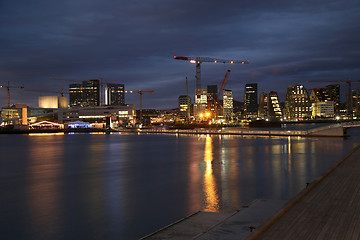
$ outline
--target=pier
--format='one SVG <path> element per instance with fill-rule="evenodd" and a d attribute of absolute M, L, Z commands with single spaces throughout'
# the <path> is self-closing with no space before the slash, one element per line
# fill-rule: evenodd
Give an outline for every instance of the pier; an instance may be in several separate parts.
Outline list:
<path fill-rule="evenodd" d="M 360 144 L 326 173 L 311 183 L 307 183 L 305 188 L 294 198 L 286 203 L 279 201 L 261 199 L 233 212 L 221 213 L 214 213 L 198 212 L 174 223 L 141 239 L 222 239 L 226 240 L 237 239 L 253 240 L 258 239 L 302 239 L 360 239 L 360 209 L 359 205 L 360 199 L 360 160 Z"/>
<path fill-rule="evenodd" d="M 360 122 L 348 122 L 342 123 L 332 124 L 325 126 L 315 128 L 308 130 L 290 130 L 276 129 L 269 130 L 258 128 L 229 128 L 213 129 L 209 128 L 189 129 L 137 129 L 127 130 L 122 129 L 116 131 L 123 132 L 127 132 L 129 131 L 141 133 L 147 133 L 180 134 L 201 134 L 224 135 L 249 135 L 272 136 L 290 136 L 313 137 L 343 137 L 347 136 L 347 129 L 353 127 L 360 127 Z"/>

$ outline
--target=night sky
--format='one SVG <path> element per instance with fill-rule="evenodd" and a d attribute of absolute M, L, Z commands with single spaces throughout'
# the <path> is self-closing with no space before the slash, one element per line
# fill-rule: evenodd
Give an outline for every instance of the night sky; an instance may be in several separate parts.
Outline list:
<path fill-rule="evenodd" d="M 258 92 L 278 91 L 280 97 L 280 101 L 284 101 L 287 86 L 298 83 L 304 84 L 307 88 L 324 87 L 332 82 L 305 82 L 309 80 L 337 80 L 360 79 L 360 0 L 336 1 L 296 1 L 282 0 L 278 1 L 200 0 L 126 0 L 72 0 L 52 1 L 0 0 L 0 84 L 5 84 L 9 80 L 12 85 L 23 85 L 25 90 L 13 89 L 11 93 L 11 103 L 26 103 L 36 108 L 38 95 L 56 95 L 44 92 L 26 92 L 25 89 L 39 89 L 55 91 L 68 90 L 68 86 L 71 82 L 52 80 L 51 77 L 81 80 L 104 78 L 104 82 L 124 83 L 127 90 L 155 90 L 153 94 L 145 94 L 143 100 L 144 108 L 156 108 L 161 109 L 176 108 L 178 96 L 186 94 L 185 76 L 189 77 L 189 92 L 193 100 L 195 84 L 195 65 L 185 61 L 174 60 L 173 56 L 196 56 L 246 60 L 250 60 L 250 65 L 210 63 L 202 63 L 202 86 L 216 84 L 220 86 L 227 69 L 231 69 L 231 74 L 226 88 L 233 90 L 235 100 L 243 101 L 245 83 L 258 83 Z M 126 103 L 135 103 L 138 109 L 139 98 L 137 94 L 126 94 Z M 6 89 L 0 89 L 0 106 L 6 106 Z M 360 90 L 360 83 L 353 84 L 353 88 Z M 342 92 L 347 86 L 341 83 Z"/>

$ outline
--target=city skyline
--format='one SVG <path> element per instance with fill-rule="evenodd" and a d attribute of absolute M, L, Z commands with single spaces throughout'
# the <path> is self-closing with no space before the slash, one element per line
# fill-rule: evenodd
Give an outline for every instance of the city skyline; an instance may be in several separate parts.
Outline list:
<path fill-rule="evenodd" d="M 0 59 L 0 84 L 23 85 L 24 89 L 11 90 L 11 103 L 27 103 L 35 107 L 38 100 L 37 95 L 50 95 L 23 91 L 27 88 L 58 91 L 68 88 L 70 82 L 50 80 L 51 77 L 73 79 L 83 81 L 103 77 L 105 82 L 124 83 L 126 90 L 154 90 L 153 94 L 144 96 L 142 108 L 176 108 L 178 96 L 186 94 L 185 76 L 189 78 L 189 94 L 194 101 L 195 77 L 195 65 L 185 61 L 175 61 L 172 56 L 195 56 L 251 60 L 249 65 L 202 63 L 202 87 L 209 85 L 220 85 L 227 70 L 232 69 L 226 88 L 233 91 L 234 100 L 243 101 L 244 93 L 243 89 L 246 83 L 258 83 L 258 92 L 278 91 L 280 101 L 284 102 L 287 86 L 295 84 L 303 84 L 307 89 L 334 84 L 330 82 L 318 82 L 308 83 L 307 80 L 335 80 L 360 79 L 360 50 L 358 44 L 360 36 L 357 30 L 360 24 L 360 3 L 356 1 L 312 1 L 310 5 L 304 2 L 268 1 L 247 2 L 231 1 L 220 3 L 216 1 L 183 1 L 176 3 L 161 0 L 149 2 L 145 1 L 129 2 L 122 1 L 102 2 L 93 0 L 85 3 L 66 0 L 55 4 L 42 1 L 9 1 L 0 3 L 0 29 L 2 45 Z M 138 94 L 126 94 L 126 102 L 139 106 Z M 0 106 L 6 106 L 6 89 L 0 89 Z M 342 92 L 346 90 L 346 85 L 340 83 Z M 353 89 L 359 90 L 359 84 L 353 84 Z M 346 101 L 342 95 L 341 103 Z"/>

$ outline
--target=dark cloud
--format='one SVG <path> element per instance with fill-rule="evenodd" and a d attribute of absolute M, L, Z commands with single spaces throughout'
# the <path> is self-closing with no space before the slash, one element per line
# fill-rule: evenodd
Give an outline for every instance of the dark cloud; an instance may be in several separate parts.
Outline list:
<path fill-rule="evenodd" d="M 228 67 L 232 71 L 227 87 L 233 90 L 235 97 L 241 100 L 245 82 L 258 82 L 260 91 L 274 90 L 284 94 L 287 86 L 298 82 L 306 85 L 306 79 L 336 79 L 359 78 L 360 35 L 357 31 L 360 27 L 360 3 L 354 0 L 344 1 L 235 1 L 230 0 L 220 1 L 196 1 L 136 0 L 132 1 L 64 0 L 56 3 L 42 0 L 26 1 L 16 0 L 0 1 L 0 84 L 9 79 L 14 85 L 23 83 L 25 87 L 58 91 L 68 86 L 67 82 L 49 80 L 50 76 L 83 80 L 102 77 L 109 82 L 115 81 L 124 83 L 127 89 L 152 89 L 156 91 L 144 101 L 144 107 L 153 108 L 176 108 L 178 96 L 185 93 L 185 77 L 188 76 L 190 93 L 194 91 L 195 66 L 187 62 L 173 60 L 174 55 L 219 57 L 228 58 L 249 59 L 252 64 L 226 66 L 219 64 L 203 63 L 202 68 L 203 84 L 220 84 Z M 37 104 L 37 94 L 14 94 L 11 102 L 29 102 L 32 106 Z M 6 99 L 5 91 L 0 89 L 0 104 Z M 136 96 L 128 96 L 127 101 L 136 101 Z"/>

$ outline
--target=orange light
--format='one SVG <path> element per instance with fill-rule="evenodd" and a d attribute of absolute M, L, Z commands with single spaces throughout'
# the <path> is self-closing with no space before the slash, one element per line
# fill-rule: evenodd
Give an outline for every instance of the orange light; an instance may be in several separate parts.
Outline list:
<path fill-rule="evenodd" d="M 206 112 L 206 117 L 209 117 L 210 115 L 210 113 L 208 112 Z"/>
<path fill-rule="evenodd" d="M 190 63 L 196 63 L 196 61 L 194 60 L 190 60 Z"/>

